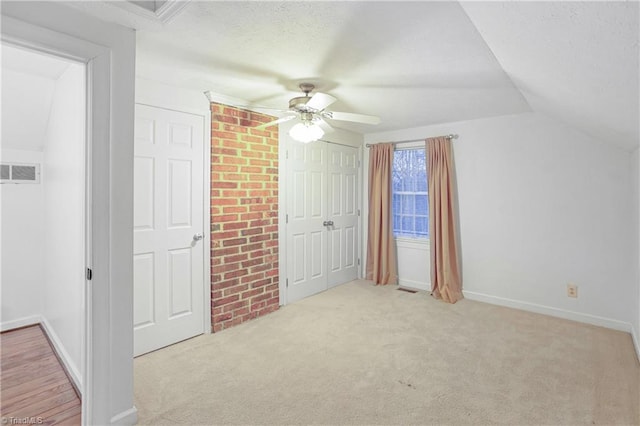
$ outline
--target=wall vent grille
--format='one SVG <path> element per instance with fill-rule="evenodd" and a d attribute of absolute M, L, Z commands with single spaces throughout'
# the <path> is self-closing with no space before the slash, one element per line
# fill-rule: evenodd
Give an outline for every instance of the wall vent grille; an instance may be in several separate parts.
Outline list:
<path fill-rule="evenodd" d="M 0 165 L 0 183 L 4 184 L 8 183 L 17 184 L 40 184 L 40 164 L 11 164 L 5 163 Z"/>

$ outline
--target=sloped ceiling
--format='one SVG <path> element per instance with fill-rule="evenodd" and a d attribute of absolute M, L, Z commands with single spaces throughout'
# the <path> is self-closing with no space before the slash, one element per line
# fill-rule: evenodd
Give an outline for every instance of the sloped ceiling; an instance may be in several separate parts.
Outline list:
<path fill-rule="evenodd" d="M 508 75 L 533 109 L 562 120 L 600 139 L 631 149 L 638 147 L 639 133 L 639 6 L 639 2 L 464 2 L 462 6 Z"/>
<path fill-rule="evenodd" d="M 407 2 L 351 1 L 325 2 L 227 1 L 205 2 L 192 1 L 168 22 L 151 22 L 103 2 L 79 2 L 71 4 L 91 13 L 138 28 L 137 72 L 141 77 L 243 100 L 249 105 L 285 109 L 289 98 L 298 95 L 297 84 L 304 81 L 315 83 L 319 89 L 340 99 L 330 109 L 381 116 L 382 123 L 376 127 L 334 121 L 335 126 L 364 133 L 377 132 L 534 111 L 548 114 L 604 141 L 630 150 L 638 146 L 638 2 Z"/>

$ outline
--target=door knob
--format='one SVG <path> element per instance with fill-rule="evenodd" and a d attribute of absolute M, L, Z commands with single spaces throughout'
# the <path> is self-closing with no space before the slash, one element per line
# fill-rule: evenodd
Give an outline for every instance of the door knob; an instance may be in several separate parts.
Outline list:
<path fill-rule="evenodd" d="M 204 237 L 205 236 L 201 233 L 196 233 L 198 234 L 194 234 L 193 239 L 195 241 L 199 241 L 203 239 Z"/>
<path fill-rule="evenodd" d="M 323 224 L 323 226 L 333 226 L 334 224 L 334 222 L 332 221 L 324 221 Z"/>

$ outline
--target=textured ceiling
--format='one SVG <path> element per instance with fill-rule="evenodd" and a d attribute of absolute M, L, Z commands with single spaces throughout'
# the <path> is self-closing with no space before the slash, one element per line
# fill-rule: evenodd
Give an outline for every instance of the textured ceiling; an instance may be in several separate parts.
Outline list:
<path fill-rule="evenodd" d="M 630 149 L 637 147 L 639 138 L 639 4 L 635 2 L 532 2 L 516 3 L 506 2 L 484 3 L 469 2 L 461 4 L 506 72 L 534 110 L 558 118 L 600 139 Z"/>
<path fill-rule="evenodd" d="M 284 109 L 301 81 L 310 81 L 339 99 L 330 109 L 381 116 L 380 126 L 352 125 L 340 122 L 333 125 L 364 133 L 385 131 L 532 111 L 548 114 L 603 140 L 628 149 L 638 147 L 638 2 L 408 2 L 348 1 L 326 2 L 292 1 L 192 1 L 168 22 L 153 21 L 104 2 L 78 2 L 70 4 L 85 11 L 138 29 L 137 71 L 140 76 L 174 85 L 215 92 L 227 98 L 245 100 L 248 104 Z"/>
<path fill-rule="evenodd" d="M 335 126 L 363 132 L 387 130 L 528 111 L 528 104 L 504 72 L 458 3 L 452 2 L 191 2 L 179 15 L 161 29 L 141 29 L 138 34 L 137 71 L 141 76 L 246 100 L 250 104 L 285 109 L 289 98 L 296 95 L 298 82 L 305 81 L 317 83 L 318 89 L 340 99 L 330 109 L 381 116 L 383 122 L 375 127 L 333 122 Z"/>

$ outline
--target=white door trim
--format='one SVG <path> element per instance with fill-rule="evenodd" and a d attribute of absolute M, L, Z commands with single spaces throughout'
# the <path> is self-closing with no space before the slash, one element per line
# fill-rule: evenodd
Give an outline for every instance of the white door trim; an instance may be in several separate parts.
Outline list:
<path fill-rule="evenodd" d="M 112 272 L 111 257 L 111 211 L 112 207 L 110 182 L 111 132 L 111 49 L 83 40 L 3 15 L 2 20 L 2 41 L 66 59 L 87 64 L 86 94 L 87 98 L 86 139 L 86 245 L 87 267 L 93 270 L 93 280 L 87 283 L 85 294 L 85 334 L 82 401 L 82 423 L 86 425 L 111 423 L 111 396 L 110 391 L 112 358 L 111 349 L 111 302 L 113 287 L 111 281 Z M 127 417 L 119 420 L 124 424 L 134 424 L 137 418 L 136 409 L 130 409 Z"/>

